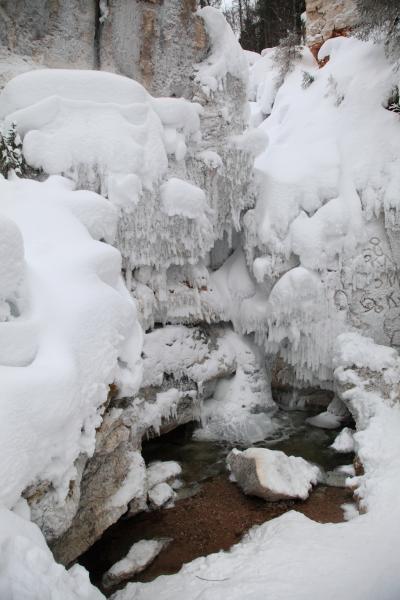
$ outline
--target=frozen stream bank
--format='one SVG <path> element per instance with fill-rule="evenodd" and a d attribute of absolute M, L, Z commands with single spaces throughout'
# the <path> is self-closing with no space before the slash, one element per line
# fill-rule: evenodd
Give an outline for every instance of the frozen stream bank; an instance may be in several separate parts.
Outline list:
<path fill-rule="evenodd" d="M 197 441 L 192 438 L 194 425 L 190 424 L 148 442 L 143 446 L 143 455 L 147 463 L 159 460 L 175 460 L 181 464 L 183 485 L 178 492 L 178 497 L 174 507 L 140 514 L 130 519 L 124 518 L 106 531 L 102 537 L 79 561 L 90 571 L 93 583 L 100 585 L 102 574 L 127 553 L 132 544 L 142 539 L 173 538 L 172 542 L 149 567 L 135 577 L 132 581 L 150 581 L 159 576 L 178 572 L 182 565 L 198 557 L 231 548 L 252 526 L 260 524 L 294 509 L 321 523 L 343 521 L 342 505 L 352 501 L 352 492 L 347 488 L 319 485 L 305 502 L 297 501 L 266 502 L 254 497 L 245 496 L 236 485 L 229 481 L 224 459 L 232 447 L 211 442 Z M 281 450 L 317 463 L 325 471 L 331 471 L 339 466 L 352 463 L 353 454 L 339 454 L 329 447 L 337 435 L 338 431 L 317 429 L 307 424 L 306 419 L 312 412 L 295 411 L 287 413 L 282 410 L 278 417 L 280 424 L 274 438 L 260 442 L 258 446 Z"/>

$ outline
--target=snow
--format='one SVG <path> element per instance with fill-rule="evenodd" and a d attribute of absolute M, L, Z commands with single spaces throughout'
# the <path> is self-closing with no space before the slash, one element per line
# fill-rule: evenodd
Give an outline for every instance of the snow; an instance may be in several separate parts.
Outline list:
<path fill-rule="evenodd" d="M 251 444 L 268 438 L 275 432 L 277 426 L 273 419 L 276 406 L 272 399 L 269 376 L 263 363 L 263 358 L 257 347 L 250 339 L 232 333 L 227 335 L 227 341 L 231 343 L 235 350 L 236 358 L 236 372 L 231 378 L 221 378 L 217 383 L 213 396 L 201 406 L 201 428 L 195 431 L 194 439 L 202 440 L 246 444 Z"/>
<path fill-rule="evenodd" d="M 144 570 L 156 557 L 169 541 L 165 539 L 154 540 L 142 540 L 132 545 L 127 555 L 122 559 L 113 565 L 103 576 L 103 585 L 109 587 L 130 578 Z"/>
<path fill-rule="evenodd" d="M 110 500 L 109 502 L 111 507 L 120 507 L 129 503 L 136 498 L 142 498 L 145 493 L 146 487 L 146 470 L 144 460 L 140 452 L 132 452 L 130 458 L 130 466 L 129 471 L 122 485 Z"/>
<path fill-rule="evenodd" d="M 400 407 L 390 399 L 390 390 L 395 393 L 397 383 L 393 381 L 387 398 L 382 395 L 380 383 L 381 373 L 379 369 L 364 376 L 362 372 L 340 365 L 340 357 L 347 343 L 339 338 L 336 348 L 338 385 L 343 386 L 343 395 L 361 418 L 357 423 L 356 445 L 365 470 L 365 475 L 353 479 L 361 506 L 368 511 L 361 515 L 353 508 L 346 507 L 346 516 L 351 520 L 337 524 L 320 524 L 297 512 L 291 511 L 278 518 L 252 529 L 244 539 L 229 551 L 199 558 L 183 567 L 178 574 L 159 578 L 148 584 L 132 583 L 114 596 L 112 600 L 168 600 L 173 597 L 179 600 L 185 598 L 215 600 L 228 596 L 233 600 L 262 600 L 268 590 L 268 597 L 274 600 L 321 598 L 333 600 L 339 597 L 349 600 L 393 600 L 400 596 L 400 579 L 396 549 L 400 533 L 400 514 L 396 499 L 400 492 L 400 480 L 398 476 L 400 465 Z M 376 354 L 381 354 L 381 348 L 376 345 Z M 400 375 L 400 362 L 397 362 L 397 374 Z"/>
<path fill-rule="evenodd" d="M 211 51 L 204 62 L 200 63 L 197 67 L 196 79 L 200 84 L 204 92 L 208 95 L 218 90 L 223 88 L 223 84 L 228 74 L 242 81 L 247 85 L 248 77 L 248 66 L 247 59 L 232 30 L 219 10 L 209 6 L 198 10 L 197 13 L 204 21 L 207 33 L 210 39 L 211 47 Z"/>
<path fill-rule="evenodd" d="M 181 466 L 175 461 L 157 461 L 152 463 L 151 463 L 147 469 L 147 479 L 148 487 L 151 488 L 160 483 L 166 482 L 177 478 L 181 474 L 182 470 Z"/>
<path fill-rule="evenodd" d="M 320 474 L 319 467 L 311 464 L 299 457 L 291 456 L 287 456 L 284 452 L 262 448 L 249 448 L 241 452 L 236 449 L 232 450 L 233 459 L 238 456 L 250 461 L 254 461 L 256 474 L 260 485 L 270 493 L 274 495 L 291 498 L 300 498 L 305 500 L 308 496 L 313 484 L 314 485 L 318 482 Z M 235 462 L 230 461 L 228 456 L 228 463 L 231 468 L 232 474 L 236 479 L 238 475 L 235 468 Z"/>
<path fill-rule="evenodd" d="M 354 447 L 353 431 L 350 428 L 346 427 L 338 434 L 333 443 L 330 447 L 337 452 L 345 453 L 349 452 L 353 452 L 355 448 Z"/>
<path fill-rule="evenodd" d="M 55 598 L 59 600 L 100 600 L 105 597 L 94 587 L 90 583 L 88 574 L 83 567 L 76 565 L 67 572 L 64 567 L 56 563 L 38 527 L 32 523 L 1 506 L 0 511 L 0 597 L 5 600 L 51 600 Z"/>
<path fill-rule="evenodd" d="M 256 206 L 244 215 L 244 251 L 250 274 L 256 281 L 254 292 L 242 305 L 238 319 L 241 331 L 254 332 L 258 343 L 263 344 L 268 355 L 280 355 L 293 369 L 293 374 L 299 383 L 332 387 L 334 365 L 332 361 L 334 341 L 339 334 L 358 328 L 376 341 L 389 345 L 394 334 L 390 324 L 396 320 L 392 292 L 397 293 L 392 273 L 396 271 L 396 249 L 394 241 L 398 225 L 398 194 L 400 145 L 397 133 L 398 117 L 384 108 L 391 91 L 398 82 L 398 76 L 380 46 L 350 38 L 335 38 L 326 42 L 320 51 L 320 58 L 330 55 L 329 61 L 321 70 L 308 49 L 302 49 L 301 54 L 287 73 L 283 73 L 274 50 L 267 49 L 250 69 L 249 94 L 253 124 L 268 137 L 268 146 L 255 160 L 257 195 Z M 304 87 L 305 75 L 311 83 Z"/>
<path fill-rule="evenodd" d="M 61 178 L 51 178 L 43 183 L 20 179 L 6 180 L 0 178 L 2 242 L 6 242 L 1 263 L 1 295 L 13 305 L 11 319 L 0 324 L 0 376 L 2 383 L 0 406 L 0 473 L 3 483 L 0 494 L 4 522 L 12 518 L 16 528 L 0 528 L 1 597 L 47 598 L 50 589 L 59 590 L 59 598 L 97 598 L 79 567 L 70 579 L 63 568 L 55 564 L 37 528 L 32 524 L 22 526 L 7 510 L 19 504 L 22 491 L 29 485 L 45 480 L 52 485 L 58 502 L 62 505 L 68 493 L 70 480 L 77 476 L 74 463 L 81 453 L 93 454 L 96 431 L 111 383 L 119 384 L 120 375 L 130 372 L 132 385 L 124 391 L 135 393 L 140 382 L 141 332 L 136 320 L 135 307 L 122 283 L 120 274 L 121 258 L 117 250 L 92 238 L 90 232 L 108 239 L 112 238 L 115 224 L 113 207 L 94 193 L 73 191 L 69 182 Z M 129 344 L 129 358 L 124 352 Z M 122 356 L 124 367 L 117 363 Z M 37 577 L 37 584 L 32 582 L 32 577 Z M 32 539 L 31 531 L 37 531 Z"/>
<path fill-rule="evenodd" d="M 176 178 L 171 178 L 161 186 L 160 191 L 161 202 L 163 211 L 169 216 L 180 215 L 192 219 L 197 219 L 201 222 L 208 224 L 208 215 L 212 212 L 207 202 L 205 193 L 202 189 L 186 181 Z"/>
<path fill-rule="evenodd" d="M 23 141 L 23 149 L 27 162 L 36 169 L 42 169 L 49 174 L 67 174 L 76 181 L 97 190 L 100 184 L 103 191 L 107 192 L 108 178 L 116 174 L 121 176 L 138 175 L 144 187 L 150 188 L 166 174 L 169 154 L 175 154 L 176 160 L 183 160 L 187 151 L 186 140 L 199 137 L 201 106 L 183 99 L 163 98 L 153 99 L 140 84 L 128 78 L 106 72 L 56 69 L 31 71 L 16 77 L 6 85 L 0 97 L 0 117 L 5 118 L 6 124 L 15 121 Z"/>
<path fill-rule="evenodd" d="M 161 508 L 169 502 L 174 499 L 175 493 L 171 486 L 164 482 L 157 484 L 148 491 L 148 496 L 150 503 L 153 508 Z"/>
<path fill-rule="evenodd" d="M 324 429 L 335 429 L 339 428 L 342 422 L 342 417 L 335 415 L 328 411 L 319 414 L 313 417 L 306 419 L 306 422 L 310 425 Z"/>

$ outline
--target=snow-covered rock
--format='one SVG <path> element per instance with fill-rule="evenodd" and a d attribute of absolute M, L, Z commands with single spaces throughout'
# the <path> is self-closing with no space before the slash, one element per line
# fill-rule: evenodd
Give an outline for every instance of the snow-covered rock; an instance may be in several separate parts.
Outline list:
<path fill-rule="evenodd" d="M 172 487 L 165 482 L 157 484 L 149 490 L 148 495 L 150 506 L 155 509 L 161 508 L 174 499 L 176 495 Z"/>
<path fill-rule="evenodd" d="M 127 555 L 122 559 L 116 563 L 103 575 L 102 584 L 105 589 L 110 588 L 123 582 L 133 577 L 138 573 L 146 569 L 162 550 L 169 544 L 171 540 L 167 538 L 162 539 L 146 540 L 142 540 L 132 545 Z"/>
<path fill-rule="evenodd" d="M 227 457 L 227 464 L 234 479 L 246 494 L 260 497 L 266 500 L 273 501 L 294 498 L 306 499 L 313 485 L 317 484 L 320 477 L 320 471 L 318 467 L 309 463 L 300 457 L 288 456 L 282 452 L 261 448 L 250 448 L 244 451 L 233 449 Z"/>
<path fill-rule="evenodd" d="M 147 469 L 147 481 L 149 489 L 160 483 L 166 482 L 169 483 L 177 478 L 181 474 L 182 470 L 181 466 L 175 461 L 157 461 L 152 463 L 151 463 Z"/>

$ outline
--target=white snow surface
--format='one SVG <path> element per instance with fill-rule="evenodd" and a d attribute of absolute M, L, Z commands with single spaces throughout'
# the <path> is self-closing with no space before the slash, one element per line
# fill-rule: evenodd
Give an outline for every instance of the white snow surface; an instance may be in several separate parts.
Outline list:
<path fill-rule="evenodd" d="M 191 219 L 197 219 L 207 225 L 208 223 L 208 217 L 212 212 L 207 202 L 205 192 L 200 188 L 186 181 L 176 178 L 171 178 L 165 183 L 161 185 L 160 192 L 162 207 L 163 211 L 169 216 L 181 215 Z"/>
<path fill-rule="evenodd" d="M 160 483 L 167 482 L 175 479 L 182 473 L 182 469 L 178 462 L 170 460 L 172 461 L 156 461 L 150 464 L 147 469 L 147 481 L 149 489 Z"/>
<path fill-rule="evenodd" d="M 360 503 L 368 510 L 364 515 L 348 510 L 350 521 L 337 524 L 319 524 L 294 511 L 252 529 L 246 537 L 229 551 L 200 558 L 184 566 L 178 574 L 159 578 L 149 584 L 131 583 L 123 590 L 114 595 L 113 600 L 168 600 L 172 597 L 184 600 L 220 600 L 223 596 L 234 600 L 264 600 L 267 595 L 270 600 L 308 600 L 312 598 L 355 600 L 396 600 L 400 595 L 400 578 L 397 553 L 392 550 L 397 547 L 400 534 L 400 509 L 396 499 L 400 492 L 400 436 L 400 407 L 397 399 L 395 403 L 381 396 L 377 387 L 371 389 L 371 376 L 365 380 L 353 370 L 340 365 L 340 354 L 345 351 L 346 340 L 339 337 L 337 345 L 337 376 L 342 383 L 348 384 L 347 398 L 351 405 L 358 408 L 357 432 L 355 436 L 358 452 L 365 469 L 365 475 L 351 481 L 357 484 Z M 384 348 L 376 345 L 376 352 L 382 356 L 381 368 L 385 365 Z M 400 381 L 400 358 L 396 364 L 397 380 Z M 380 371 L 375 371 L 373 377 L 380 377 Z M 360 355 L 363 339 L 360 335 Z"/>
<path fill-rule="evenodd" d="M 320 469 L 316 465 L 312 465 L 301 457 L 287 456 L 284 452 L 262 448 L 249 448 L 241 452 L 236 449 L 231 450 L 233 454 L 242 454 L 243 458 L 254 460 L 258 479 L 261 485 L 274 493 L 292 498 L 299 498 L 305 500 L 309 495 L 310 489 L 319 481 Z M 235 476 L 234 467 L 231 473 Z"/>
<path fill-rule="evenodd" d="M 333 442 L 330 447 L 337 452 L 345 453 L 354 451 L 354 445 L 353 430 L 347 427 L 345 427 L 338 435 Z"/>
<path fill-rule="evenodd" d="M 160 552 L 168 541 L 164 539 L 155 539 L 153 540 L 142 540 L 132 545 L 127 555 L 122 559 L 113 565 L 103 576 L 105 582 L 120 581 L 131 577 L 145 569 L 147 565 L 151 563 Z"/>
<path fill-rule="evenodd" d="M 21 493 L 28 485 L 43 481 L 51 482 L 61 504 L 68 493 L 69 483 L 76 475 L 74 464 L 80 453 L 92 454 L 95 446 L 95 431 L 101 420 L 102 407 L 106 401 L 110 383 L 124 381 L 124 392 L 132 394 L 137 390 L 141 379 L 140 357 L 142 336 L 136 317 L 135 306 L 122 283 L 120 253 L 112 247 L 91 237 L 112 238 L 115 232 L 115 210 L 111 204 L 93 192 L 73 191 L 70 181 L 56 176 L 43 183 L 22 179 L 6 180 L 0 177 L 0 227 L 9 252 L 1 245 L 0 297 L 13 304 L 11 318 L 0 323 L 0 461 L 2 521 L 11 525 L 0 528 L 1 598 L 46 598 L 60 590 L 58 598 L 99 598 L 78 567 L 69 579 L 63 568 L 55 565 L 36 526 L 22 523 L 7 510 L 18 504 Z"/>
<path fill-rule="evenodd" d="M 391 91 L 398 82 L 398 75 L 380 46 L 350 38 L 335 38 L 325 43 L 319 57 L 330 56 L 329 62 L 320 69 L 308 49 L 303 49 L 301 57 L 284 76 L 283 83 L 279 88 L 279 71 L 274 50 L 267 49 L 251 68 L 249 93 L 253 123 L 268 136 L 268 147 L 254 160 L 258 191 L 256 207 L 244 215 L 246 261 L 256 281 L 254 292 L 241 304 L 239 321 L 242 331 L 255 331 L 257 341 L 264 344 L 267 353 L 278 354 L 293 367 L 295 378 L 306 383 L 331 386 L 334 366 L 332 362 L 334 340 L 340 334 L 357 327 L 380 343 L 390 343 L 392 331 L 385 333 L 384 322 L 386 315 L 391 319 L 394 306 L 390 294 L 398 284 L 382 283 L 381 298 L 375 300 L 377 287 L 395 267 L 394 262 L 397 249 L 390 245 L 398 225 L 400 156 L 398 115 L 384 109 Z"/>
<path fill-rule="evenodd" d="M 177 160 L 182 160 L 186 153 L 186 140 L 199 135 L 201 106 L 179 98 L 152 98 L 140 84 L 128 78 L 111 73 L 87 70 L 41 69 L 19 75 L 7 83 L 0 96 L 0 116 L 8 123 L 15 121 L 23 141 L 23 152 L 29 164 L 50 174 L 66 174 L 75 180 L 96 189 L 100 184 L 103 192 L 108 192 L 108 177 L 118 176 L 124 179 L 129 174 L 138 175 L 144 187 L 150 188 L 166 174 L 169 154 L 174 154 Z"/>
<path fill-rule="evenodd" d="M 228 74 L 241 80 L 247 86 L 249 74 L 247 59 L 242 49 L 231 28 L 220 11 L 210 6 L 198 10 L 197 14 L 204 20 L 207 33 L 210 39 L 211 45 L 211 51 L 206 60 L 196 66 L 197 72 L 196 77 L 206 94 L 210 94 L 219 89 L 223 90 L 224 83 Z"/>

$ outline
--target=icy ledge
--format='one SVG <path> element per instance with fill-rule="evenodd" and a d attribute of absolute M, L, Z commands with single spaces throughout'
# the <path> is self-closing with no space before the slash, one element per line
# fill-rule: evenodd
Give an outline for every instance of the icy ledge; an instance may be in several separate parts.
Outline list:
<path fill-rule="evenodd" d="M 351 521 L 339 524 L 319 524 L 293 511 L 250 531 L 246 538 L 229 552 L 200 558 L 185 566 L 178 574 L 168 577 L 160 577 L 149 584 L 133 583 L 113 596 L 113 600 L 168 600 L 172 599 L 217 600 L 225 596 L 233 600 L 264 600 L 266 592 L 271 600 L 323 598 L 329 600 L 340 598 L 351 600 L 392 600 L 400 596 L 400 578 L 397 553 L 392 550 L 397 547 L 400 533 L 400 508 L 397 501 L 400 491 L 400 438 L 398 434 L 400 426 L 400 409 L 397 401 L 400 378 L 400 360 L 396 352 L 386 347 L 375 345 L 372 341 L 357 334 L 343 334 L 337 339 L 335 359 L 336 366 L 335 377 L 342 399 L 346 402 L 356 418 L 358 431 L 354 436 L 356 448 L 366 473 L 352 482 L 358 484 L 359 505 L 368 512 L 355 516 Z"/>

